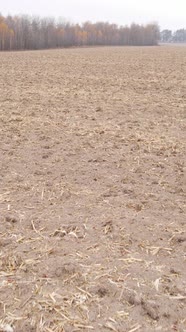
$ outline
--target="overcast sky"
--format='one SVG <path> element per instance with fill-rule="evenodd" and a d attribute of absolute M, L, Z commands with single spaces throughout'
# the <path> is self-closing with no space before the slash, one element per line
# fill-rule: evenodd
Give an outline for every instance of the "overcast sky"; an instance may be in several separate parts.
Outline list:
<path fill-rule="evenodd" d="M 162 29 L 169 28 L 174 30 L 180 28 L 186 28 L 186 0 L 6 0 L 1 2 L 0 7 L 0 11 L 2 15 L 13 14 L 24 14 L 46 16 L 62 17 L 73 22 L 83 22 L 89 20 L 94 22 L 97 21 L 107 21 L 124 25 L 129 24 L 133 22 L 138 23 L 147 23 L 157 21 Z"/>

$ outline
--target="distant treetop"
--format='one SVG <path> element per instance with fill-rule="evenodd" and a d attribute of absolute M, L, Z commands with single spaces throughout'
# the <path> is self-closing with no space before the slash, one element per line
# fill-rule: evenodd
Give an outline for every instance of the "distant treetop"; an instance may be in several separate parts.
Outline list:
<path fill-rule="evenodd" d="M 161 32 L 161 41 L 165 43 L 186 43 L 186 29 L 178 29 L 177 31 L 173 32 L 170 30 L 166 29 L 162 31 Z"/>

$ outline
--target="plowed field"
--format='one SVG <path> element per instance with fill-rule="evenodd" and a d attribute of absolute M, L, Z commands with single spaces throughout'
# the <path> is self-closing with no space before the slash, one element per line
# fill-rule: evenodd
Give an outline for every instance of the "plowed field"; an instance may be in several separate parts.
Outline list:
<path fill-rule="evenodd" d="M 91 48 L 25 52 L 0 53 L 0 331 L 31 332 L 75 332 L 80 331 L 113 332 L 157 332 L 186 331 L 186 179 L 185 161 L 186 157 L 186 47 L 162 47 Z"/>

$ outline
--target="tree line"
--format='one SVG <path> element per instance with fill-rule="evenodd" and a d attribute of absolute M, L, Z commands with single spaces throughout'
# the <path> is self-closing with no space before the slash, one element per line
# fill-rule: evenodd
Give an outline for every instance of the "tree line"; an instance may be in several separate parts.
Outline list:
<path fill-rule="evenodd" d="M 33 17 L 24 15 L 20 16 L 13 16 L 9 15 L 5 17 L 0 14 L 0 50 L 21 50 L 58 48 L 65 47 L 103 45 L 157 45 L 160 35 L 159 26 L 155 23 L 145 25 L 133 24 L 130 26 L 118 26 L 118 25 L 105 22 L 98 22 L 96 23 L 86 22 L 82 24 L 74 24 L 60 20 L 57 21 L 53 18 L 47 18 Z"/>
<path fill-rule="evenodd" d="M 170 29 L 166 29 L 162 31 L 161 32 L 161 42 L 168 43 L 186 43 L 186 29 L 179 29 L 175 31 L 169 30 Z"/>

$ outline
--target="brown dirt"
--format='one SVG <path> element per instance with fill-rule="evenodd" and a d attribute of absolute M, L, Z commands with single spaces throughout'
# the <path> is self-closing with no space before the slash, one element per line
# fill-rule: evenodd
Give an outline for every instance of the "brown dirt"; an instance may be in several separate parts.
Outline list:
<path fill-rule="evenodd" d="M 55 331 L 62 332 L 91 331 L 110 332 L 186 331 L 186 237 L 185 200 L 186 178 L 185 170 L 186 108 L 186 47 L 119 48 L 100 48 L 4 53 L 0 53 L 0 168 L 0 330 L 4 331 L 11 327 L 17 332 Z"/>

